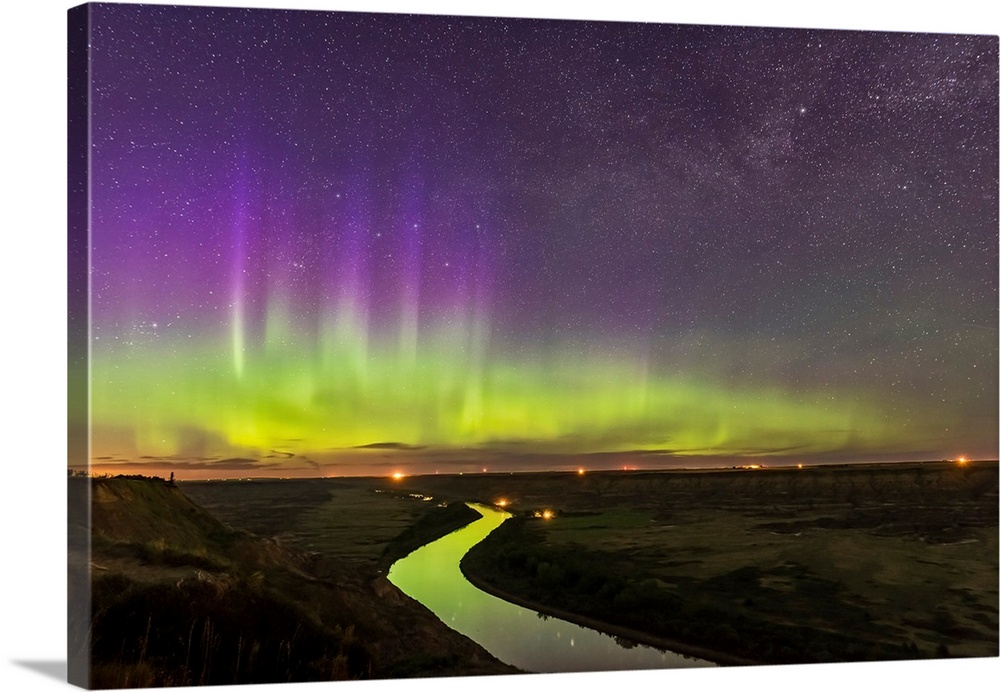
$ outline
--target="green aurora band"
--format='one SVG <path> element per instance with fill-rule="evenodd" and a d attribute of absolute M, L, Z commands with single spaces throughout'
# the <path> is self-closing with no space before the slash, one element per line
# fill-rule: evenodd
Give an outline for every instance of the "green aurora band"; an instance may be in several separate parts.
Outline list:
<path fill-rule="evenodd" d="M 384 335 L 371 334 L 364 319 L 349 311 L 321 326 L 297 325 L 284 300 L 272 301 L 259 339 L 243 334 L 242 318 L 236 315 L 229 338 L 169 340 L 165 334 L 140 343 L 94 344 L 92 408 L 95 456 L 136 454 L 177 458 L 235 454 L 257 458 L 273 450 L 313 458 L 362 447 L 461 450 L 473 461 L 479 452 L 570 455 L 635 452 L 694 457 L 819 455 L 843 451 L 872 454 L 920 449 L 913 432 L 928 421 L 897 422 L 887 415 L 888 404 L 874 395 L 831 391 L 795 391 L 784 388 L 723 383 L 718 375 L 685 367 L 682 375 L 654 370 L 646 359 L 611 347 L 582 349 L 566 344 L 503 355 L 489 351 L 485 321 L 468 316 L 421 327 L 419 340 L 402 328 Z"/>

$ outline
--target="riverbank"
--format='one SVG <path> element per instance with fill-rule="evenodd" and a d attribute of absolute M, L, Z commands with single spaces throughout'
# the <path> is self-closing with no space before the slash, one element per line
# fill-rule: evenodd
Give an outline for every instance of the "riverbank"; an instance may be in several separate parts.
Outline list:
<path fill-rule="evenodd" d="M 564 618 L 540 616 L 535 610 L 524 607 L 477 587 L 461 571 L 461 559 L 473 548 L 502 525 L 509 515 L 492 507 L 473 505 L 483 516 L 481 520 L 428 545 L 394 564 L 388 576 L 389 581 L 407 595 L 425 606 L 450 627 L 478 643 L 498 659 L 522 670 L 534 673 L 554 673 L 692 668 L 716 665 L 709 661 L 650 646 L 634 644 Z"/>
<path fill-rule="evenodd" d="M 493 596 L 540 613 L 544 615 L 554 617 L 615 637 L 619 637 L 662 650 L 667 650 L 687 657 L 700 659 L 724 666 L 764 665 L 756 661 L 724 652 L 694 645 L 679 641 L 651 635 L 647 633 L 556 608 L 520 596 L 498 588 L 468 570 L 463 559 L 459 564 L 463 576 L 475 587 Z"/>
<path fill-rule="evenodd" d="M 561 493 L 557 478 L 451 480 L 449 491 L 465 490 L 507 499 L 519 514 L 469 553 L 462 570 L 483 589 L 541 612 L 590 618 L 595 628 L 618 633 L 606 624 L 633 630 L 633 639 L 684 651 L 678 644 L 692 642 L 708 660 L 724 661 L 710 652 L 737 656 L 736 664 L 780 664 L 996 656 L 997 464 L 984 462 L 973 465 L 940 464 L 700 473 L 596 474 L 562 478 Z M 547 508 L 551 520 L 534 520 L 530 517 Z"/>
<path fill-rule="evenodd" d="M 92 688 L 151 687 L 514 674 L 520 672 L 496 659 L 475 642 L 447 627 L 423 606 L 399 593 L 375 568 L 382 551 L 404 551 L 413 539 L 433 538 L 469 516 L 458 508 L 449 511 L 415 500 L 406 504 L 368 492 L 364 497 L 389 528 L 404 524 L 411 531 L 395 534 L 400 541 L 372 542 L 368 562 L 348 561 L 336 555 L 296 548 L 272 533 L 269 538 L 223 523 L 177 486 L 161 479 L 138 477 L 110 478 L 69 477 L 68 492 L 72 517 L 89 517 L 89 523 L 69 525 L 70 652 L 83 683 Z M 216 500 L 251 514 L 266 526 L 287 528 L 293 524 L 274 515 L 291 510 L 299 517 L 310 496 L 322 503 L 329 495 L 332 484 L 228 483 L 211 483 Z M 424 510 L 414 520 L 406 506 Z"/>

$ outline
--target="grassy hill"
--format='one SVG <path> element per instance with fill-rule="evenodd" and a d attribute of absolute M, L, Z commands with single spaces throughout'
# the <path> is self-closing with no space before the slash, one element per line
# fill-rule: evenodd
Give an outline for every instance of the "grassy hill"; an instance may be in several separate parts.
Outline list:
<path fill-rule="evenodd" d="M 307 554 L 221 523 L 176 487 L 158 478 L 69 478 L 70 517 L 81 517 L 70 529 L 70 569 L 86 569 L 91 585 L 90 640 L 76 634 L 77 646 L 91 647 L 90 685 L 99 688 L 310 681 L 409 676 L 463 675 L 514 672 L 469 640 L 447 628 L 420 605 L 403 595 L 375 571 L 367 573 L 327 555 Z M 88 631 L 82 623 L 70 623 L 70 633 Z M 87 508 L 90 514 L 90 532 L 86 526 Z"/>

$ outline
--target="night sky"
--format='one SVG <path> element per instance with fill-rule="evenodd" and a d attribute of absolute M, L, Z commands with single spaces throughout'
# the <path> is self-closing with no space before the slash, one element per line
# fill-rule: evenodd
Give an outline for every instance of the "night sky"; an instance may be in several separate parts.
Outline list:
<path fill-rule="evenodd" d="M 115 5 L 92 6 L 92 460 L 95 470 L 177 471 L 178 477 L 670 467 L 752 463 L 778 464 L 997 456 L 998 79 L 997 37 Z"/>

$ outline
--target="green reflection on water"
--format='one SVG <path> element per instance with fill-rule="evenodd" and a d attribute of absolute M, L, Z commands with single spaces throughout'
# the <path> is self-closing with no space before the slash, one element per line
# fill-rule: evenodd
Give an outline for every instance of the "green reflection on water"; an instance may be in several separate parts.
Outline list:
<path fill-rule="evenodd" d="M 425 605 L 446 624 L 477 642 L 499 659 L 524 670 L 535 672 L 570 672 L 711 666 L 711 663 L 644 646 L 622 647 L 610 636 L 554 618 L 543 618 L 537 613 L 484 593 L 470 584 L 461 573 L 459 562 L 466 552 L 507 519 L 511 515 L 486 505 L 470 505 L 482 514 L 483 518 L 416 551 L 394 564 L 389 573 L 389 580 L 406 594 Z"/>

